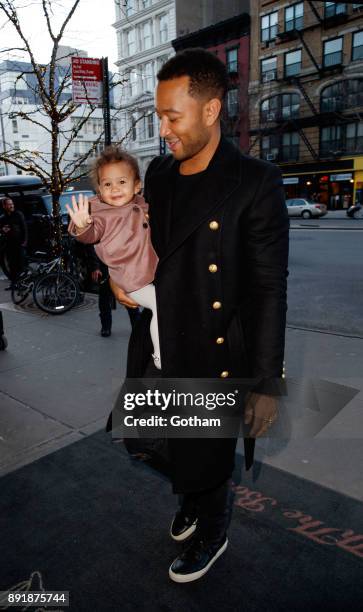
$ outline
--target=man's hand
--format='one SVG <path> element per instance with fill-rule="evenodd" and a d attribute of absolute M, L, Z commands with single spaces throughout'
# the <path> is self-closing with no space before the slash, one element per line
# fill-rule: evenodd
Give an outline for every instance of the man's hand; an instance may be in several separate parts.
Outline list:
<path fill-rule="evenodd" d="M 100 269 L 97 269 L 93 271 L 91 277 L 92 277 L 92 281 L 96 283 L 100 281 L 102 277 L 102 273 Z"/>
<path fill-rule="evenodd" d="M 71 200 L 72 200 L 73 209 L 66 203 L 66 208 L 72 220 L 78 229 L 85 229 L 88 225 L 92 223 L 92 219 L 89 213 L 89 208 L 88 197 L 80 193 L 78 200 L 78 204 L 75 196 L 72 196 Z"/>
<path fill-rule="evenodd" d="M 116 300 L 121 304 L 127 307 L 132 308 L 137 308 L 138 304 L 133 300 L 127 296 L 124 291 L 113 282 L 111 278 L 110 277 L 109 281 L 111 289 L 114 295 Z"/>
<path fill-rule="evenodd" d="M 263 435 L 277 418 L 278 407 L 277 397 L 250 392 L 247 394 L 244 415 L 244 423 L 247 425 L 253 424 L 249 432 L 249 436 L 254 438 Z"/>

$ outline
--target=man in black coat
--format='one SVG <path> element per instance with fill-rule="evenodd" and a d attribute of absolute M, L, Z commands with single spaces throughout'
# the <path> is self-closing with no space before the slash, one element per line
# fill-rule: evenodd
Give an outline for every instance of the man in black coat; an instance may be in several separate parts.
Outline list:
<path fill-rule="evenodd" d="M 23 214 L 20 210 L 15 210 L 14 201 L 10 198 L 5 198 L 3 201 L 4 214 L 0 216 L 0 231 L 5 240 L 1 253 L 1 264 L 4 270 L 10 278 L 11 286 L 24 269 L 26 265 L 26 249 L 28 237 L 27 225 Z"/>
<path fill-rule="evenodd" d="M 145 179 L 145 198 L 149 206 L 152 241 L 160 260 L 155 277 L 162 366 L 161 376 L 167 378 L 221 378 L 252 378 L 255 382 L 246 399 L 244 423 L 250 426 L 249 435 L 253 438 L 264 434 L 277 416 L 277 395 L 283 372 L 284 343 L 287 303 L 286 299 L 289 225 L 280 170 L 271 164 L 243 155 L 221 135 L 220 114 L 227 87 L 227 74 L 224 66 L 216 56 L 202 49 L 188 49 L 169 59 L 159 72 L 156 93 L 156 111 L 160 120 L 160 136 L 166 139 L 171 155 L 156 158 L 150 164 Z M 189 582 L 203 576 L 227 547 L 227 529 L 231 514 L 231 476 L 234 466 L 236 439 L 227 438 L 192 439 L 168 439 L 173 492 L 182 495 L 182 504 L 172 523 L 170 534 L 175 541 L 182 541 L 195 534 L 189 546 L 169 567 L 169 577 L 176 582 Z M 130 337 L 127 371 L 128 378 L 156 375 L 150 363 L 151 344 L 148 332 L 149 318 L 146 310 Z M 120 289 L 111 284 L 117 300 L 129 306 L 135 306 Z"/>

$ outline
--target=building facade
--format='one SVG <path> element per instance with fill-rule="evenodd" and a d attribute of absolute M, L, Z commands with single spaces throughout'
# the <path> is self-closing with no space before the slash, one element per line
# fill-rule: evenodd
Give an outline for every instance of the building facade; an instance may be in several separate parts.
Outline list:
<path fill-rule="evenodd" d="M 187 35 L 182 36 L 173 41 L 173 46 L 176 51 L 191 47 L 202 47 L 216 54 L 226 65 L 229 77 L 229 85 L 222 115 L 222 131 L 242 151 L 247 152 L 249 148 L 248 119 L 248 87 L 249 73 L 250 19 L 249 14 L 245 13 Z"/>
<path fill-rule="evenodd" d="M 331 209 L 346 209 L 352 202 L 363 199 L 363 3 L 325 2 L 306 1 L 302 2 L 289 2 L 278 0 L 256 0 L 253 4 L 251 30 L 251 60 L 249 94 L 250 132 L 250 153 L 278 164 L 282 170 L 287 197 L 293 198 L 299 196 L 318 200 Z"/>
<path fill-rule="evenodd" d="M 152 158 L 165 150 L 159 138 L 158 123 L 154 110 L 154 93 L 157 72 L 169 57 L 175 54 L 171 41 L 185 35 L 232 16 L 248 11 L 249 0 L 232 0 L 200 2 L 193 0 L 126 0 L 122 2 L 115 0 L 116 20 L 114 24 L 118 46 L 118 58 L 117 64 L 123 84 L 121 100 L 122 118 L 122 129 L 127 136 L 127 146 L 138 158 L 142 175 Z"/>

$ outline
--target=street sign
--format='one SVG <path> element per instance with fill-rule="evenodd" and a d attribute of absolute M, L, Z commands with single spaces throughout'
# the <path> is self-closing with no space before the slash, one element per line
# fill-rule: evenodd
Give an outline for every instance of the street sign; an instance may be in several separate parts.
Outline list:
<path fill-rule="evenodd" d="M 75 103 L 82 104 L 92 103 L 93 104 L 102 104 L 103 100 L 103 81 L 102 60 L 87 57 L 83 58 L 77 56 L 72 58 L 72 98 Z"/>

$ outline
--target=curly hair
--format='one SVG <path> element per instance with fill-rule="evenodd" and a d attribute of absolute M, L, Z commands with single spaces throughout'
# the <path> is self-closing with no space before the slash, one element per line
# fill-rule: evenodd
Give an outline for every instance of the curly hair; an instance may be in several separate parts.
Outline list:
<path fill-rule="evenodd" d="M 108 145 L 95 161 L 91 170 L 91 179 L 95 187 L 97 187 L 99 183 L 99 170 L 106 165 L 113 163 L 122 162 L 127 163 L 133 171 L 135 180 L 140 181 L 141 180 L 139 167 L 137 159 L 116 145 Z"/>
<path fill-rule="evenodd" d="M 218 98 L 223 101 L 228 87 L 228 77 L 225 65 L 218 59 L 216 55 L 202 48 L 189 48 L 179 52 L 166 61 L 157 74 L 158 81 L 166 81 L 187 75 L 190 79 L 189 94 L 194 97 L 199 98 Z"/>

